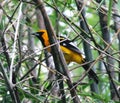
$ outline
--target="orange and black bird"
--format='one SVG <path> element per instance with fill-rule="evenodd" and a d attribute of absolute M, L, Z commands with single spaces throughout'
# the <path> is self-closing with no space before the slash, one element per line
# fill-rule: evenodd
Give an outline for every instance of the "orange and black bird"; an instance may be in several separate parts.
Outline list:
<path fill-rule="evenodd" d="M 86 60 L 83 55 L 81 51 L 68 39 L 62 36 L 58 36 L 57 39 L 59 42 L 60 40 L 60 49 L 61 49 L 63 53 L 67 64 L 69 64 L 71 62 L 75 62 L 79 64 L 82 64 L 86 62 Z M 49 52 L 51 52 L 50 44 L 47 31 L 45 30 L 40 30 L 37 32 L 31 34 L 34 35 L 43 43 L 41 44 L 45 47 L 49 47 L 45 49 Z M 98 82 L 98 78 L 95 72 L 91 69 L 90 69 L 88 73 L 90 77 L 94 79 L 97 84 Z M 86 65 L 83 65 L 83 68 L 87 71 L 89 69 L 90 65 L 86 63 Z"/>

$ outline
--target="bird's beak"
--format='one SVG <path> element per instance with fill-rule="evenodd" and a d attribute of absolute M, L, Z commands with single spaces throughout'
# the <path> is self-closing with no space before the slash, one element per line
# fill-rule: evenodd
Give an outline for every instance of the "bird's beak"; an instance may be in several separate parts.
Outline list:
<path fill-rule="evenodd" d="M 36 35 L 36 33 L 31 33 L 31 35 Z"/>
<path fill-rule="evenodd" d="M 37 36 L 39 36 L 39 33 L 37 32 L 33 33 L 32 34 L 32 35 Z"/>

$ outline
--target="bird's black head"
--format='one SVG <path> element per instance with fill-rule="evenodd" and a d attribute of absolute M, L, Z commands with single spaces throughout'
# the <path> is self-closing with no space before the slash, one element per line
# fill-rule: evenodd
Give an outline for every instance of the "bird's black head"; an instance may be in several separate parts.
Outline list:
<path fill-rule="evenodd" d="M 47 31 L 45 30 L 40 30 L 37 32 L 31 34 L 34 35 L 42 42 L 43 46 L 46 46 L 44 44 L 44 40 L 47 39 Z"/>

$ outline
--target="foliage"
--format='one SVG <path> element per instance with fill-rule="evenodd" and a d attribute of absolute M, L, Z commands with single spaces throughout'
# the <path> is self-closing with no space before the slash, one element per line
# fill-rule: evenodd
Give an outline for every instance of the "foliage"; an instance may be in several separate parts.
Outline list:
<path fill-rule="evenodd" d="M 89 43 L 91 48 L 93 61 L 95 63 L 93 65 L 97 74 L 99 78 L 98 91 L 93 93 L 90 86 L 95 81 L 91 81 L 86 75 L 83 79 L 85 72 L 80 65 L 75 63 L 71 63 L 68 67 L 71 75 L 70 76 L 73 82 L 74 83 L 78 83 L 76 89 L 77 94 L 79 98 L 82 103 L 95 103 L 99 102 L 108 103 L 113 103 L 117 102 L 120 98 L 115 95 L 118 99 L 111 98 L 111 79 L 106 71 L 106 68 L 104 64 L 108 65 L 109 63 L 107 60 L 109 57 L 112 58 L 113 62 L 111 74 L 113 74 L 112 78 L 117 89 L 119 82 L 119 67 L 120 63 L 119 58 L 119 51 L 120 47 L 119 40 L 120 42 L 119 34 L 119 27 L 116 31 L 116 27 L 115 23 L 118 22 L 115 18 L 116 17 L 120 18 L 120 14 L 115 12 L 113 9 L 113 4 L 118 6 L 115 9 L 119 11 L 120 4 L 119 0 L 116 4 L 113 0 L 106 1 L 106 7 L 103 0 L 99 4 L 96 0 L 84 1 L 82 10 L 78 11 L 75 0 L 44 0 L 45 7 L 51 22 L 56 34 L 64 36 L 68 38 L 73 41 L 82 52 L 84 51 L 82 42 L 85 40 Z M 31 36 L 31 33 L 36 31 L 39 29 L 38 22 L 39 22 L 36 17 L 36 8 L 35 3 L 31 0 L 26 1 L 26 0 L 19 1 L 15 0 L 9 0 L 5 1 L 1 1 L 0 15 L 1 15 L 0 20 L 0 80 L 0 103 L 11 103 L 16 102 L 13 100 L 15 96 L 12 96 L 11 91 L 14 91 L 16 99 L 20 99 L 15 103 L 24 102 L 41 103 L 47 101 L 51 103 L 56 103 L 61 101 L 59 96 L 52 94 L 52 89 L 56 83 L 60 80 L 52 80 L 52 81 L 48 79 L 48 72 L 52 71 L 54 75 L 56 71 L 46 66 L 45 59 L 44 50 L 39 40 L 33 36 Z M 104 18 L 108 24 L 107 26 L 109 31 L 110 37 L 110 42 L 105 42 L 102 32 L 102 28 L 100 24 L 100 19 L 99 12 L 101 12 L 108 16 Z M 85 12 L 85 18 L 88 25 L 93 38 L 84 38 L 82 34 L 83 30 L 81 30 L 80 24 L 82 16 L 81 13 L 84 8 Z M 69 89 L 66 82 L 66 77 L 64 81 L 64 86 L 66 98 L 66 102 L 72 102 L 72 99 L 70 95 Z M 110 48 L 112 52 L 106 51 L 106 48 Z M 5 77 L 5 76 L 9 79 L 9 83 Z M 89 35 L 89 32 L 83 35 Z M 10 80 L 12 74 L 12 79 L 12 83 Z M 11 64 L 13 59 L 13 65 Z M 79 38 L 77 36 L 80 34 Z M 15 41 L 15 36 L 17 38 Z M 4 71 L 6 75 L 2 72 Z"/>

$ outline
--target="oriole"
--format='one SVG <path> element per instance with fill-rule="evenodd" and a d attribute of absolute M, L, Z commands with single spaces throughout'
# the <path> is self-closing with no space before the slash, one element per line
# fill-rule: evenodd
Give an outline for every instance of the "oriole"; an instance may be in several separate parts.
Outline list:
<path fill-rule="evenodd" d="M 57 39 L 59 42 L 60 40 L 60 49 L 61 49 L 63 53 L 67 64 L 69 64 L 71 62 L 75 62 L 79 64 L 82 64 L 86 62 L 84 57 L 82 53 L 79 49 L 80 48 L 78 48 L 68 39 L 62 36 L 58 36 Z M 45 47 L 49 46 L 50 47 L 46 48 L 48 52 L 51 52 L 50 44 L 47 32 L 46 30 L 40 30 L 37 32 L 31 34 L 34 35 L 41 41 L 43 46 Z M 90 77 L 91 77 L 96 81 L 94 82 L 98 83 L 98 78 L 95 72 L 91 69 L 90 69 L 88 73 Z M 85 64 L 87 65 L 83 65 L 83 68 L 87 71 L 89 68 L 90 67 L 89 64 Z"/>

